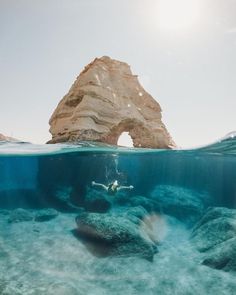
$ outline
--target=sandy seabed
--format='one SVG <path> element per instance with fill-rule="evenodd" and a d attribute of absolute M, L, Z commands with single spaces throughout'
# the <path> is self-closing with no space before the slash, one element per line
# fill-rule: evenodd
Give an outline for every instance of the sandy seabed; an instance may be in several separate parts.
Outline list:
<path fill-rule="evenodd" d="M 43 294 L 52 295 L 95 295 L 118 294 L 155 294 L 200 295 L 209 294 L 220 295 L 236 294 L 236 275 L 201 265 L 202 256 L 189 241 L 189 232 L 182 223 L 173 218 L 166 216 L 163 241 L 159 247 L 159 251 L 152 262 L 136 257 L 110 257 L 102 258 L 94 256 L 85 245 L 73 235 L 73 231 L 76 227 L 75 220 L 76 214 L 60 213 L 55 219 L 45 222 L 30 222 L 8 223 L 9 216 L 5 213 L 0 215 L 0 295 L 39 295 Z M 155 232 L 157 235 L 160 229 L 158 224 L 155 224 Z"/>

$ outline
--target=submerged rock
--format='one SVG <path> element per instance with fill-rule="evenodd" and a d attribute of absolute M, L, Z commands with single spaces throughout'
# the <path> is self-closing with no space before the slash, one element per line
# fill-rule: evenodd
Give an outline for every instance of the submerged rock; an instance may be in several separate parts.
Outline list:
<path fill-rule="evenodd" d="M 191 238 L 192 242 L 200 252 L 204 252 L 204 258 L 202 264 L 206 265 L 213 268 L 220 269 L 227 271 L 236 271 L 236 210 L 232 209 L 224 208 L 210 208 L 206 213 L 196 225 L 193 230 Z"/>
<path fill-rule="evenodd" d="M 133 196 L 129 197 L 125 196 L 121 196 L 117 198 L 115 198 L 115 203 L 117 203 L 119 205 L 124 205 L 133 207 L 142 206 L 148 213 L 157 212 L 159 213 L 160 212 L 160 208 L 159 204 L 155 200 L 142 196 Z"/>
<path fill-rule="evenodd" d="M 56 209 L 49 208 L 48 209 L 44 209 L 37 212 L 34 218 L 35 221 L 40 222 L 48 221 L 57 217 L 58 215 L 58 211 L 54 210 Z"/>
<path fill-rule="evenodd" d="M 153 231 L 153 220 L 156 220 L 156 215 L 150 215 L 148 211 L 145 208 L 141 206 L 137 206 L 129 209 L 125 212 L 123 214 L 124 217 L 130 220 L 136 224 L 144 230 L 144 231 L 152 241 L 156 244 L 160 243 L 159 242 L 157 235 L 156 237 Z"/>
<path fill-rule="evenodd" d="M 219 244 L 231 238 L 236 236 L 236 220 L 231 219 L 226 217 L 227 218 L 221 217 L 223 218 L 218 218 L 208 222 L 200 227 L 195 231 L 193 232 L 192 236 L 192 240 L 195 244 L 198 250 L 202 252 L 206 251 Z"/>
<path fill-rule="evenodd" d="M 123 214 L 123 216 L 127 217 L 129 219 L 130 217 L 133 221 L 133 217 L 136 217 L 139 221 L 143 221 L 148 215 L 148 213 L 146 209 L 144 207 L 140 206 L 135 206 L 137 207 L 130 208 L 126 210 Z"/>
<path fill-rule="evenodd" d="M 51 143 L 80 140 L 104 142 L 110 144 L 117 145 L 118 139 L 122 132 L 129 132 L 135 147 L 162 148 L 173 148 L 175 145 L 162 121 L 161 108 L 157 101 L 143 89 L 138 80 L 136 75 L 133 75 L 128 64 L 104 56 L 101 58 L 97 58 L 84 69 L 74 83 L 68 93 L 60 102 L 50 119 L 50 131 L 52 135 Z"/>
<path fill-rule="evenodd" d="M 96 244 L 100 244 L 105 252 L 104 256 L 135 256 L 147 259 L 152 261 L 154 255 L 157 251 L 155 243 L 149 238 L 148 234 L 143 227 L 141 227 L 139 223 L 135 222 L 131 219 L 117 214 L 112 214 L 84 213 L 76 218 L 77 230 L 80 236 Z M 138 215 L 134 213 L 133 216 L 140 219 L 140 211 Z M 132 215 L 131 211 L 129 214 Z"/>
<path fill-rule="evenodd" d="M 203 252 L 208 250 L 217 245 L 229 239 L 236 237 L 236 210 L 232 209 L 224 208 L 209 208 L 206 213 L 194 227 L 192 232 L 191 239 L 199 251 Z"/>
<path fill-rule="evenodd" d="M 193 221 L 199 218 L 203 213 L 205 209 L 208 205 L 210 201 L 210 198 L 208 194 L 204 192 L 198 192 L 183 187 L 168 185 L 158 185 L 151 194 L 151 198 L 156 201 L 159 206 L 161 211 L 166 214 L 173 216 L 183 221 L 188 220 Z"/>
<path fill-rule="evenodd" d="M 42 222 L 51 220 L 58 216 L 58 211 L 52 208 L 50 208 L 39 210 L 34 211 L 30 210 L 26 210 L 21 208 L 18 208 L 9 213 L 8 223 L 14 223 L 31 221 Z"/>
<path fill-rule="evenodd" d="M 34 215 L 31 211 L 20 208 L 19 208 L 17 209 L 16 209 L 11 212 L 10 212 L 8 220 L 9 223 L 15 223 L 28 221 L 32 221 L 34 219 Z"/>
<path fill-rule="evenodd" d="M 235 273 L 236 271 L 236 235 L 235 238 L 229 239 L 226 241 L 219 244 L 207 252 L 203 261 L 202 264 L 206 265 L 212 268 L 219 269 L 230 272 L 234 271 Z"/>
<path fill-rule="evenodd" d="M 88 190 L 84 203 L 84 207 L 86 211 L 91 212 L 104 213 L 108 211 L 111 207 L 112 204 L 110 200 L 108 200 L 108 198 L 104 193 L 100 193 L 99 191 L 91 189 L 88 189 Z"/>
<path fill-rule="evenodd" d="M 84 208 L 79 207 L 72 203 L 71 198 L 72 189 L 74 189 L 70 186 L 60 186 L 55 189 L 55 194 L 54 192 L 53 196 L 50 201 L 53 207 L 60 211 L 71 212 L 79 213 L 84 210 L 82 209 Z"/>
<path fill-rule="evenodd" d="M 47 207 L 55 208 L 58 212 L 79 213 L 85 210 L 83 208 L 77 205 L 71 200 L 71 196 L 73 188 L 71 185 L 60 185 L 59 183 L 62 181 L 60 177 L 59 181 L 57 178 L 57 172 L 61 170 L 59 169 L 64 169 L 70 166 L 70 162 L 67 163 L 63 162 L 64 163 L 60 163 L 60 167 L 59 167 L 58 171 L 54 171 L 53 175 L 50 174 L 50 168 L 46 165 L 48 164 L 44 163 L 43 171 L 44 173 L 39 169 L 41 171 L 40 176 L 43 180 L 43 184 L 41 181 L 42 186 L 47 188 L 45 192 L 43 195 L 44 206 L 47 205 Z M 44 179 L 42 174 L 44 174 L 45 179 Z M 51 163 L 53 161 L 50 161 L 50 165 Z M 50 187 L 49 191 L 48 187 Z M 53 166 L 54 162 L 52 165 Z"/>
<path fill-rule="evenodd" d="M 209 207 L 208 209 L 199 221 L 198 221 L 193 230 L 193 232 L 196 232 L 198 228 L 205 224 L 218 218 L 224 217 L 225 218 L 231 218 L 236 219 L 236 210 L 234 209 L 230 209 L 223 207 Z"/>

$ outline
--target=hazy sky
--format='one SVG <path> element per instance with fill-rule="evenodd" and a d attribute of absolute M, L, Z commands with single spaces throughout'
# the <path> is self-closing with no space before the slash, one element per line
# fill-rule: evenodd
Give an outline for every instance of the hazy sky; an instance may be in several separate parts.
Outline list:
<path fill-rule="evenodd" d="M 0 0 L 0 108 L 0 133 L 36 143 L 43 143 L 50 139 L 48 120 L 60 100 L 68 91 L 71 85 L 84 66 L 95 58 L 105 55 L 129 63 L 134 74 L 138 74 L 142 85 L 160 104 L 163 110 L 163 120 L 176 143 L 182 147 L 202 145 L 211 142 L 236 128 L 236 0 Z"/>

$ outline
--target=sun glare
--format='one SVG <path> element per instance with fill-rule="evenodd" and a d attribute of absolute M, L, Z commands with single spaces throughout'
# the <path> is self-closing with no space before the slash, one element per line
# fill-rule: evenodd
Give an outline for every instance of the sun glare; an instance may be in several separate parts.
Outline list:
<path fill-rule="evenodd" d="M 185 29 L 193 25 L 194 25 L 199 18 L 200 14 L 200 9 L 199 0 L 159 0 L 159 24 L 161 29 L 174 30 L 178 30 Z"/>

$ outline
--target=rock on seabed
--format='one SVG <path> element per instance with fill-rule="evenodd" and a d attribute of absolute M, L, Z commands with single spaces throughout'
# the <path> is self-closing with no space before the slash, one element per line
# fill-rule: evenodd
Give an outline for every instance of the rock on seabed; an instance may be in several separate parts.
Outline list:
<path fill-rule="evenodd" d="M 98 243 L 102 246 L 103 250 L 106 249 L 105 256 L 131 256 L 140 257 L 152 261 L 155 253 L 157 253 L 157 248 L 154 242 L 150 238 L 146 229 L 146 227 L 142 227 L 142 219 L 147 213 L 145 209 L 140 207 L 135 208 L 126 215 L 109 214 L 89 213 L 83 213 L 76 218 L 77 227 L 77 231 L 80 236 L 89 240 L 94 244 L 94 242 Z"/>
<path fill-rule="evenodd" d="M 200 252 L 203 252 L 204 255 L 202 263 L 203 264 L 212 268 L 218 269 L 230 272 L 236 272 L 236 210 L 220 207 L 212 207 L 214 208 L 209 208 L 205 214 L 196 225 L 193 230 L 191 238 L 193 243 Z"/>

